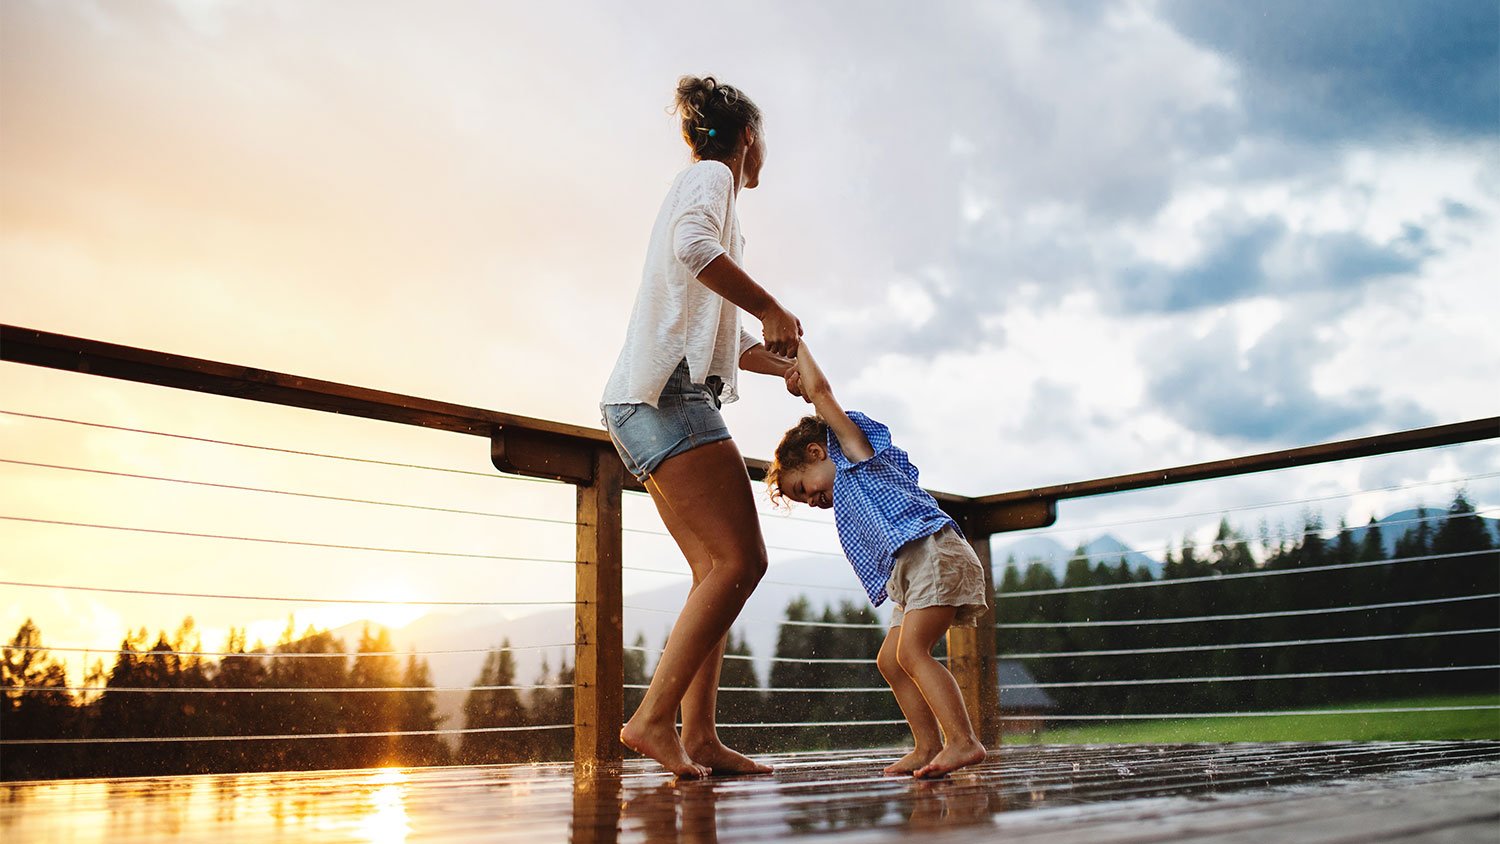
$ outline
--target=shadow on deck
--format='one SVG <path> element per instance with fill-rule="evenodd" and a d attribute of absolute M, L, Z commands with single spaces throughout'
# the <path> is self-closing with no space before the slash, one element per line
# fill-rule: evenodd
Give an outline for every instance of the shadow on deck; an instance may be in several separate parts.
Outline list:
<path fill-rule="evenodd" d="M 1500 824 L 1500 742 L 1061 746 L 1005 747 L 986 762 L 941 781 L 920 782 L 880 775 L 891 756 L 871 750 L 765 756 L 778 770 L 765 777 L 672 782 L 651 765 L 632 760 L 618 770 L 576 773 L 566 764 L 301 772 L 12 783 L 3 786 L 0 831 L 7 842 L 62 841 L 354 841 L 385 842 L 455 840 L 732 842 L 754 840 L 890 841 L 920 832 L 929 843 L 1004 836 L 1008 842 L 1119 841 L 1494 841 Z"/>

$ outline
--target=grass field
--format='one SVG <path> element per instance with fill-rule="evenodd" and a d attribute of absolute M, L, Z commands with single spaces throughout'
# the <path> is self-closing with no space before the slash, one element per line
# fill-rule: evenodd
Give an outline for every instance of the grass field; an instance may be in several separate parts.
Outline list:
<path fill-rule="evenodd" d="M 1360 741 L 1481 739 L 1500 740 L 1500 709 L 1446 712 L 1388 713 L 1234 717 L 1105 723 L 1082 726 L 1059 726 L 1036 735 L 1006 735 L 1006 744 L 1047 743 L 1069 744 L 1092 743 L 1159 743 L 1354 740 Z M 1452 706 L 1500 706 L 1500 694 L 1411 698 L 1327 707 L 1346 712 L 1382 708 Z"/>

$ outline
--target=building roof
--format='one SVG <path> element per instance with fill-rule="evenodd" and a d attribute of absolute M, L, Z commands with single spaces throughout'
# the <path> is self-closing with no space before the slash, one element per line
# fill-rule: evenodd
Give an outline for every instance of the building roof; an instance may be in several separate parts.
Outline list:
<path fill-rule="evenodd" d="M 1057 703 L 1044 689 L 1032 688 L 1006 688 L 1010 686 L 1035 684 L 1037 681 L 1020 661 L 1003 659 L 998 661 L 997 672 L 1000 689 L 999 696 L 999 706 L 1002 713 L 1021 710 L 1029 711 L 1057 709 Z"/>

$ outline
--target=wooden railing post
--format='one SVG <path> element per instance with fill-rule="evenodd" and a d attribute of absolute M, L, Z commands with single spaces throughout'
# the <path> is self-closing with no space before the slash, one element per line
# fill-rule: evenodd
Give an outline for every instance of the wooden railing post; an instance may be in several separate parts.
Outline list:
<path fill-rule="evenodd" d="M 574 765 L 585 766 L 618 762 L 623 757 L 619 734 L 623 719 L 622 532 L 621 506 L 623 466 L 613 449 L 594 448 L 592 483 L 577 485 L 576 534 L 577 539 L 574 719 Z"/>
<path fill-rule="evenodd" d="M 993 748 L 1000 744 L 999 690 L 995 654 L 996 632 L 994 589 L 990 550 L 990 537 L 989 533 L 971 534 L 968 517 L 959 520 L 981 564 L 984 574 L 987 609 L 974 627 L 952 627 L 947 636 L 949 664 L 962 693 L 973 725 L 986 747 Z"/>

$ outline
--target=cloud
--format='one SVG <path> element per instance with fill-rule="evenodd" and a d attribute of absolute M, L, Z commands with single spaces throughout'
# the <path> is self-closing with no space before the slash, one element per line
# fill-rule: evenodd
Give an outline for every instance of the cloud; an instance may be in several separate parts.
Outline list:
<path fill-rule="evenodd" d="M 1405 0 L 1324 0 L 1314 3 L 1280 0 L 1247 3 L 1236 0 L 1171 0 L 1162 9 L 1182 34 L 1232 60 L 1243 74 L 1242 97 L 1251 131 L 1321 142 L 1429 133 L 1462 137 L 1488 136 L 1500 128 L 1500 40 L 1500 7 L 1491 0 L 1436 0 L 1418 3 Z"/>
<path fill-rule="evenodd" d="M 1431 424 L 1428 414 L 1409 401 L 1387 399 L 1377 388 L 1364 384 L 1334 395 L 1314 389 L 1315 370 L 1337 347 L 1336 339 L 1320 329 L 1323 319 L 1306 313 L 1281 319 L 1242 352 L 1240 324 L 1232 314 L 1215 319 L 1201 336 L 1157 336 L 1142 353 L 1149 372 L 1148 400 L 1191 430 L 1244 443 L 1310 444 L 1377 428 L 1399 429 Z"/>
<path fill-rule="evenodd" d="M 1398 240 L 1390 244 L 1376 244 L 1356 232 L 1344 231 L 1320 234 L 1292 232 L 1279 216 L 1210 222 L 1210 245 L 1199 258 L 1179 268 L 1147 263 L 1128 266 L 1119 273 L 1116 295 L 1125 310 L 1187 311 L 1265 295 L 1291 297 L 1311 291 L 1356 289 L 1375 279 L 1414 273 L 1421 268 L 1422 229 L 1412 227 Z"/>

